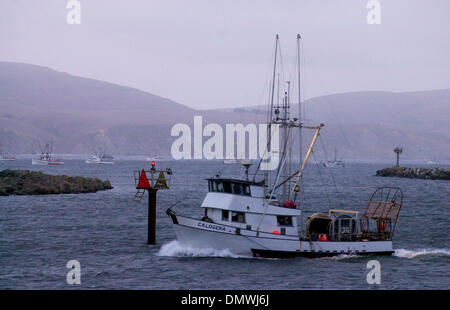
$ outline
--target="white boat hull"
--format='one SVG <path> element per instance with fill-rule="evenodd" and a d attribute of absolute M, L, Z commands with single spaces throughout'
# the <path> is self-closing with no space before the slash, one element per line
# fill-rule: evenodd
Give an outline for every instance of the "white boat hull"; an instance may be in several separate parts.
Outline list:
<path fill-rule="evenodd" d="M 195 248 L 211 248 L 219 250 L 228 250 L 235 254 L 250 255 L 261 257 L 292 257 L 299 256 L 310 257 L 333 256 L 345 254 L 368 255 L 368 254 L 389 255 L 393 253 L 392 245 L 392 241 L 343 241 L 339 242 L 335 241 L 303 241 L 297 236 L 291 236 L 259 232 L 252 230 L 240 229 L 230 226 L 206 222 L 176 215 L 173 213 L 168 215 L 171 218 L 178 241 L 183 245 Z"/>
<path fill-rule="evenodd" d="M 328 162 L 324 162 L 323 165 L 328 168 L 345 168 L 345 164 L 341 163 Z"/>
<path fill-rule="evenodd" d="M 109 164 L 107 165 L 114 164 L 114 163 L 111 156 L 105 156 L 107 157 L 94 155 L 90 158 L 85 160 L 85 163 L 88 164 Z"/>
<path fill-rule="evenodd" d="M 65 162 L 57 161 L 49 161 L 36 159 L 32 159 L 32 164 L 35 165 L 63 165 L 64 163 Z"/>
<path fill-rule="evenodd" d="M 88 164 L 108 164 L 110 165 L 115 163 L 113 162 L 106 162 L 102 161 L 90 160 L 86 160 L 85 163 Z"/>

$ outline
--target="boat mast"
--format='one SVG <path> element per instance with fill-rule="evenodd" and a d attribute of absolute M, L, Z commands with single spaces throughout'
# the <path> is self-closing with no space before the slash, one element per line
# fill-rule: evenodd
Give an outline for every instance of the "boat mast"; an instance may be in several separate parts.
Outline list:
<path fill-rule="evenodd" d="M 284 161 L 282 161 L 282 177 L 288 177 L 290 172 L 291 160 L 290 153 L 291 147 L 289 139 L 290 135 L 289 121 L 290 115 L 289 111 L 290 107 L 289 99 L 290 83 L 291 82 L 287 81 L 287 90 L 284 94 L 284 99 L 282 108 L 283 110 L 283 115 L 281 121 L 283 132 L 283 155 Z M 286 200 L 288 196 L 288 184 L 284 184 L 282 188 L 282 201 Z"/>
<path fill-rule="evenodd" d="M 292 148 L 293 136 L 292 132 L 290 132 L 288 138 L 289 147 L 288 154 L 289 158 L 288 162 L 287 173 L 285 173 L 285 177 L 288 177 L 292 172 Z M 290 118 L 291 90 L 290 81 L 287 81 L 288 87 L 288 94 L 287 98 L 288 102 L 289 120 L 290 123 Z M 288 190 L 289 192 L 288 186 L 286 186 L 286 197 L 287 195 Z M 292 131 L 292 129 L 288 129 L 291 131 Z"/>
<path fill-rule="evenodd" d="M 271 145 L 271 136 L 272 132 L 271 128 L 273 116 L 272 115 L 274 100 L 276 78 L 277 56 L 278 54 L 279 36 L 280 35 L 276 34 L 275 47 L 274 63 L 273 70 L 272 85 L 271 94 L 269 115 L 267 133 L 267 147 L 266 152 L 270 151 Z M 265 184 L 269 185 L 269 181 L 268 178 L 269 174 L 268 170 L 264 170 L 264 178 Z M 266 187 L 264 187 L 264 191 L 266 191 Z M 258 168 L 259 170 L 259 165 Z"/>
<path fill-rule="evenodd" d="M 300 42 L 301 38 L 300 34 L 297 34 L 297 58 L 298 70 L 297 68 L 298 74 L 298 111 L 299 133 L 299 158 L 301 164 L 303 157 L 303 149 L 302 124 L 301 101 L 301 72 L 300 49 Z M 303 210 L 304 191 L 303 188 L 303 174 L 301 170 L 300 178 L 299 183 L 300 181 L 300 194 L 299 201 L 300 209 Z"/>
<path fill-rule="evenodd" d="M 293 174 L 291 170 L 292 150 L 292 144 L 293 140 L 291 127 L 301 127 L 301 123 L 299 119 L 295 118 L 291 119 L 290 112 L 291 82 L 286 80 L 287 88 L 284 94 L 282 102 L 277 102 L 277 104 L 271 106 L 272 113 L 275 114 L 272 119 L 272 122 L 281 127 L 282 142 L 280 156 L 281 161 L 278 167 L 276 175 L 271 192 L 281 187 L 281 195 L 277 198 L 282 201 L 291 200 L 293 199 L 299 201 L 297 198 L 297 192 L 300 190 L 298 185 L 305 163 L 302 164 L 302 153 L 300 149 L 300 162 L 301 168 Z M 290 186 L 289 182 L 293 177 L 297 177 L 293 190 L 290 192 L 289 188 Z M 285 180 L 278 184 L 280 178 Z M 300 82 L 299 85 L 299 98 L 300 96 Z M 295 197 L 293 197 L 294 191 L 295 193 Z M 299 34 L 296 38 L 299 39 Z"/>
<path fill-rule="evenodd" d="M 275 81 L 276 75 L 277 57 L 278 51 L 279 37 L 277 33 L 276 35 L 275 49 L 274 62 L 273 70 L 272 87 L 271 96 L 270 111 L 271 113 L 269 113 L 269 128 L 270 126 L 272 121 L 272 112 L 274 99 Z M 269 138 L 269 142 L 270 144 L 270 140 Z"/>

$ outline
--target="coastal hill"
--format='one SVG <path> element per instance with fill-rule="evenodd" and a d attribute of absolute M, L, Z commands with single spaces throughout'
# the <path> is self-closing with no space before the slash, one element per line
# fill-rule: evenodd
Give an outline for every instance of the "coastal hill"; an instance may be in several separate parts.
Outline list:
<path fill-rule="evenodd" d="M 171 143 L 176 139 L 170 136 L 171 127 L 177 123 L 192 123 L 194 115 L 203 115 L 205 124 L 213 122 L 221 124 L 229 123 L 264 122 L 266 107 L 251 106 L 233 109 L 196 110 L 171 100 L 136 89 L 96 80 L 79 77 L 40 66 L 18 63 L 0 62 L 0 142 L 2 149 L 17 153 L 34 153 L 39 151 L 39 145 L 51 139 L 55 146 L 54 153 L 91 153 L 100 147 L 113 154 L 169 155 Z M 450 159 L 450 124 L 448 117 L 450 110 L 450 89 L 425 91 L 396 93 L 379 91 L 356 92 L 323 96 L 306 100 L 304 104 L 306 123 L 326 123 L 321 136 L 330 157 L 336 147 L 339 157 L 346 159 L 393 159 L 393 148 L 399 145 L 404 148 L 403 159 Z"/>

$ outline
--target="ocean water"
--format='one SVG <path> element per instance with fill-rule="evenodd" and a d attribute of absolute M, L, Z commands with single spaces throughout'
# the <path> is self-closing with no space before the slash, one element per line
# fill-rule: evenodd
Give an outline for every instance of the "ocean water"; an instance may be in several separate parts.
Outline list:
<path fill-rule="evenodd" d="M 450 249 L 450 183 L 446 181 L 418 180 L 374 177 L 375 171 L 386 166 L 382 164 L 350 164 L 345 168 L 331 169 L 310 164 L 305 175 L 305 212 L 326 211 L 331 207 L 363 211 L 372 192 L 380 185 L 399 186 L 404 192 L 404 203 L 394 237 L 395 254 L 389 257 L 375 256 L 366 257 L 345 255 L 331 258 L 260 259 L 240 256 L 225 250 L 183 248 L 177 242 L 165 210 L 179 201 L 176 209 L 182 213 L 201 216 L 202 212 L 199 206 L 207 190 L 207 182 L 203 180 L 221 171 L 222 175 L 235 176 L 240 173 L 239 167 L 229 166 L 224 170 L 220 161 L 158 161 L 158 168 L 171 167 L 174 171 L 170 191 L 158 191 L 157 226 L 157 246 L 146 246 L 147 220 L 146 196 L 141 204 L 133 201 L 135 191 L 133 171 L 148 167 L 148 162 L 136 160 L 119 159 L 115 165 L 87 165 L 81 160 L 69 159 L 64 166 L 32 166 L 30 159 L 22 159 L 12 162 L 0 162 L 0 170 L 7 168 L 37 170 L 52 174 L 80 175 L 110 180 L 115 189 L 96 193 L 71 195 L 21 196 L 0 197 L 0 289 L 395 289 L 450 289 Z M 66 281 L 67 262 L 74 259 L 81 263 L 81 285 L 68 285 Z M 381 265 L 381 285 L 367 284 L 367 261 L 377 259 Z"/>

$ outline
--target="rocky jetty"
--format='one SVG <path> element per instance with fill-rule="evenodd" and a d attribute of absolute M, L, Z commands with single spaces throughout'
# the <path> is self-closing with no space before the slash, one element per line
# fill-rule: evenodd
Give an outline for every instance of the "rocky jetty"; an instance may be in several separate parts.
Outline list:
<path fill-rule="evenodd" d="M 434 179 L 450 180 L 450 169 L 436 168 L 417 168 L 395 167 L 387 168 L 376 171 L 376 176 L 391 177 L 417 178 L 422 179 L 427 179 L 436 180 Z"/>
<path fill-rule="evenodd" d="M 26 170 L 11 170 L 7 169 L 0 172 L 0 196 L 17 195 L 34 195 L 57 194 L 90 193 L 113 188 L 109 181 L 103 181 L 97 178 L 76 177 L 72 177 L 64 175 L 60 176 L 48 175 L 41 172 L 38 172 Z"/>

